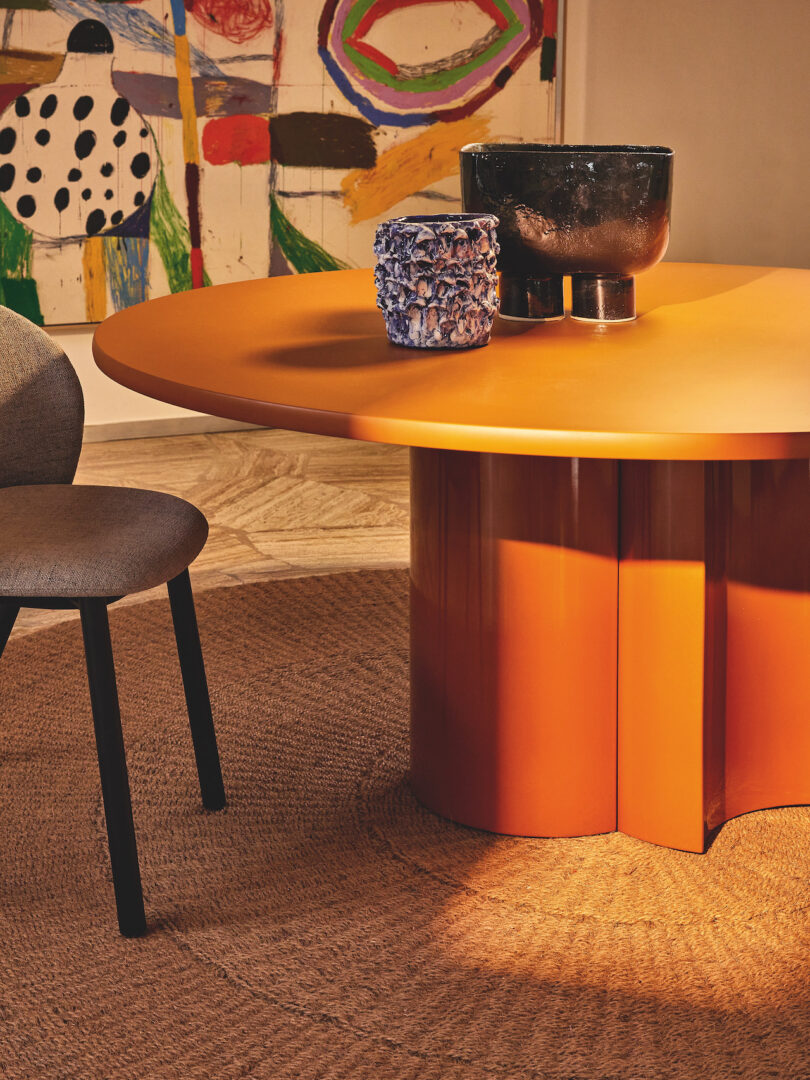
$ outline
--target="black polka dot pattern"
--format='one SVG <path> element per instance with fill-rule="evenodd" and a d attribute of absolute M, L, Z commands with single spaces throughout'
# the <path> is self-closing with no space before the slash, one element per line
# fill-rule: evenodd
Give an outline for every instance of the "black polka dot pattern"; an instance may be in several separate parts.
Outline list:
<path fill-rule="evenodd" d="M 86 231 L 89 236 L 95 235 L 103 229 L 106 222 L 106 218 L 104 212 L 99 209 L 95 209 L 88 216 L 86 224 Z"/>
<path fill-rule="evenodd" d="M 85 119 L 89 115 L 93 108 L 94 104 L 93 98 L 88 95 L 81 95 L 75 102 L 73 108 L 73 114 L 76 119 L 80 121 Z"/>
<path fill-rule="evenodd" d="M 120 126 L 126 119 L 129 113 L 130 107 L 129 103 L 125 98 L 118 97 L 112 105 L 110 115 L 111 122 L 116 126 Z"/>
<path fill-rule="evenodd" d="M 149 203 L 159 161 L 153 147 L 153 135 L 146 120 L 113 88 L 80 79 L 62 83 L 59 78 L 49 85 L 34 87 L 12 100 L 0 126 L 0 197 L 13 215 L 38 236 L 60 242 L 83 236 L 102 235 L 112 228 L 117 232 L 142 215 Z"/>
<path fill-rule="evenodd" d="M 139 179 L 145 176 L 149 171 L 151 163 L 148 153 L 142 152 L 134 156 L 130 167 L 132 174 Z"/>
<path fill-rule="evenodd" d="M 88 157 L 92 152 L 96 144 L 96 137 L 94 131 L 88 130 L 80 133 L 76 139 L 74 145 L 74 150 L 78 159 L 82 160 Z"/>

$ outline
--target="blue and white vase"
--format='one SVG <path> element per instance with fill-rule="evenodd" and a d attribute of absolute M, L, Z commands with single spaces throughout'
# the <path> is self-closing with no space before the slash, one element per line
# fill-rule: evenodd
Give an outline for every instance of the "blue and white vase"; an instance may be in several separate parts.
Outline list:
<path fill-rule="evenodd" d="M 477 214 L 447 214 L 395 218 L 378 225 L 375 238 L 377 302 L 385 320 L 388 336 L 392 343 L 417 348 L 471 348 L 487 345 L 493 321 L 498 308 L 496 258 L 499 251 L 496 234 L 497 216 Z"/>

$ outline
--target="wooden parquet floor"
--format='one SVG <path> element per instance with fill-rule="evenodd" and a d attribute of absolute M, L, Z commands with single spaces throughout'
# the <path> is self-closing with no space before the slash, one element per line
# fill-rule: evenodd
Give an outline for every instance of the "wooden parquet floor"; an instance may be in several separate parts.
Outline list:
<path fill-rule="evenodd" d="M 407 567 L 409 554 L 408 523 L 408 449 L 276 430 L 244 430 L 228 432 L 85 444 L 75 482 L 79 483 L 151 488 L 178 495 L 196 504 L 209 519 L 210 533 L 206 547 L 190 569 L 195 590 L 251 582 L 272 577 L 290 577 L 369 568 Z M 13 633 L 19 634 L 78 615 L 71 612 L 22 611 Z M 120 603 L 150 600 L 158 590 L 135 595 Z"/>

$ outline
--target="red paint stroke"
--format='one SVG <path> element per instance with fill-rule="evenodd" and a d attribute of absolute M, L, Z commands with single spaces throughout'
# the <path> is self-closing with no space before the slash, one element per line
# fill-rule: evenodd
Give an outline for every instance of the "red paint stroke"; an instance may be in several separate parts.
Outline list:
<path fill-rule="evenodd" d="M 13 83 L 5 84 L 0 83 L 0 114 L 4 111 L 7 105 L 21 95 L 26 93 L 31 89 L 38 84 Z"/>
<path fill-rule="evenodd" d="M 364 38 L 371 28 L 379 19 L 393 11 L 422 4 L 441 2 L 441 0 L 378 0 L 368 10 L 360 21 L 349 42 L 353 47 L 357 49 L 357 42 Z M 495 5 L 494 0 L 466 0 L 473 3 L 492 19 L 499 29 L 504 30 L 508 27 L 508 20 L 501 10 Z"/>
<path fill-rule="evenodd" d="M 236 163 L 240 165 L 247 165 L 264 163 L 270 161 L 270 132 L 267 119 L 253 115 L 235 115 L 208 120 L 202 134 L 202 149 L 204 160 L 213 165 Z"/>
<path fill-rule="evenodd" d="M 556 37 L 558 18 L 558 0 L 544 0 L 542 32 L 544 37 Z"/>
<path fill-rule="evenodd" d="M 483 12 L 489 16 L 500 30 L 506 30 L 508 26 L 508 19 L 496 5 L 493 0 L 472 0 L 480 9 Z"/>
<path fill-rule="evenodd" d="M 184 0 L 184 6 L 202 26 L 236 43 L 243 43 L 255 37 L 263 30 L 273 26 L 273 16 L 270 0 Z"/>
<path fill-rule="evenodd" d="M 364 41 L 359 41 L 353 37 L 346 43 L 351 45 L 356 51 L 381 67 L 392 75 L 396 77 L 399 73 L 398 65 L 389 57 Z"/>
<path fill-rule="evenodd" d="M 204 288 L 204 273 L 202 253 L 200 247 L 193 247 L 190 252 L 190 263 L 192 282 L 192 289 Z"/>

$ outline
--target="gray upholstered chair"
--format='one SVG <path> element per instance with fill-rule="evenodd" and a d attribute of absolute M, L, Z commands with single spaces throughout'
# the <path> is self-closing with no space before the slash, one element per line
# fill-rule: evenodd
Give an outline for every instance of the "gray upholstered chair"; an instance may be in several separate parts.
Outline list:
<path fill-rule="evenodd" d="M 119 927 L 125 936 L 137 936 L 145 932 L 145 916 L 106 606 L 125 595 L 167 582 L 203 803 L 212 811 L 224 807 L 225 797 L 191 588 L 187 567 L 204 546 L 209 528 L 204 517 L 193 505 L 168 494 L 142 490 L 72 484 L 81 449 L 84 408 L 80 382 L 67 357 L 43 331 L 9 309 L 0 307 L 0 656 L 21 607 L 78 608 L 81 618 Z"/>

